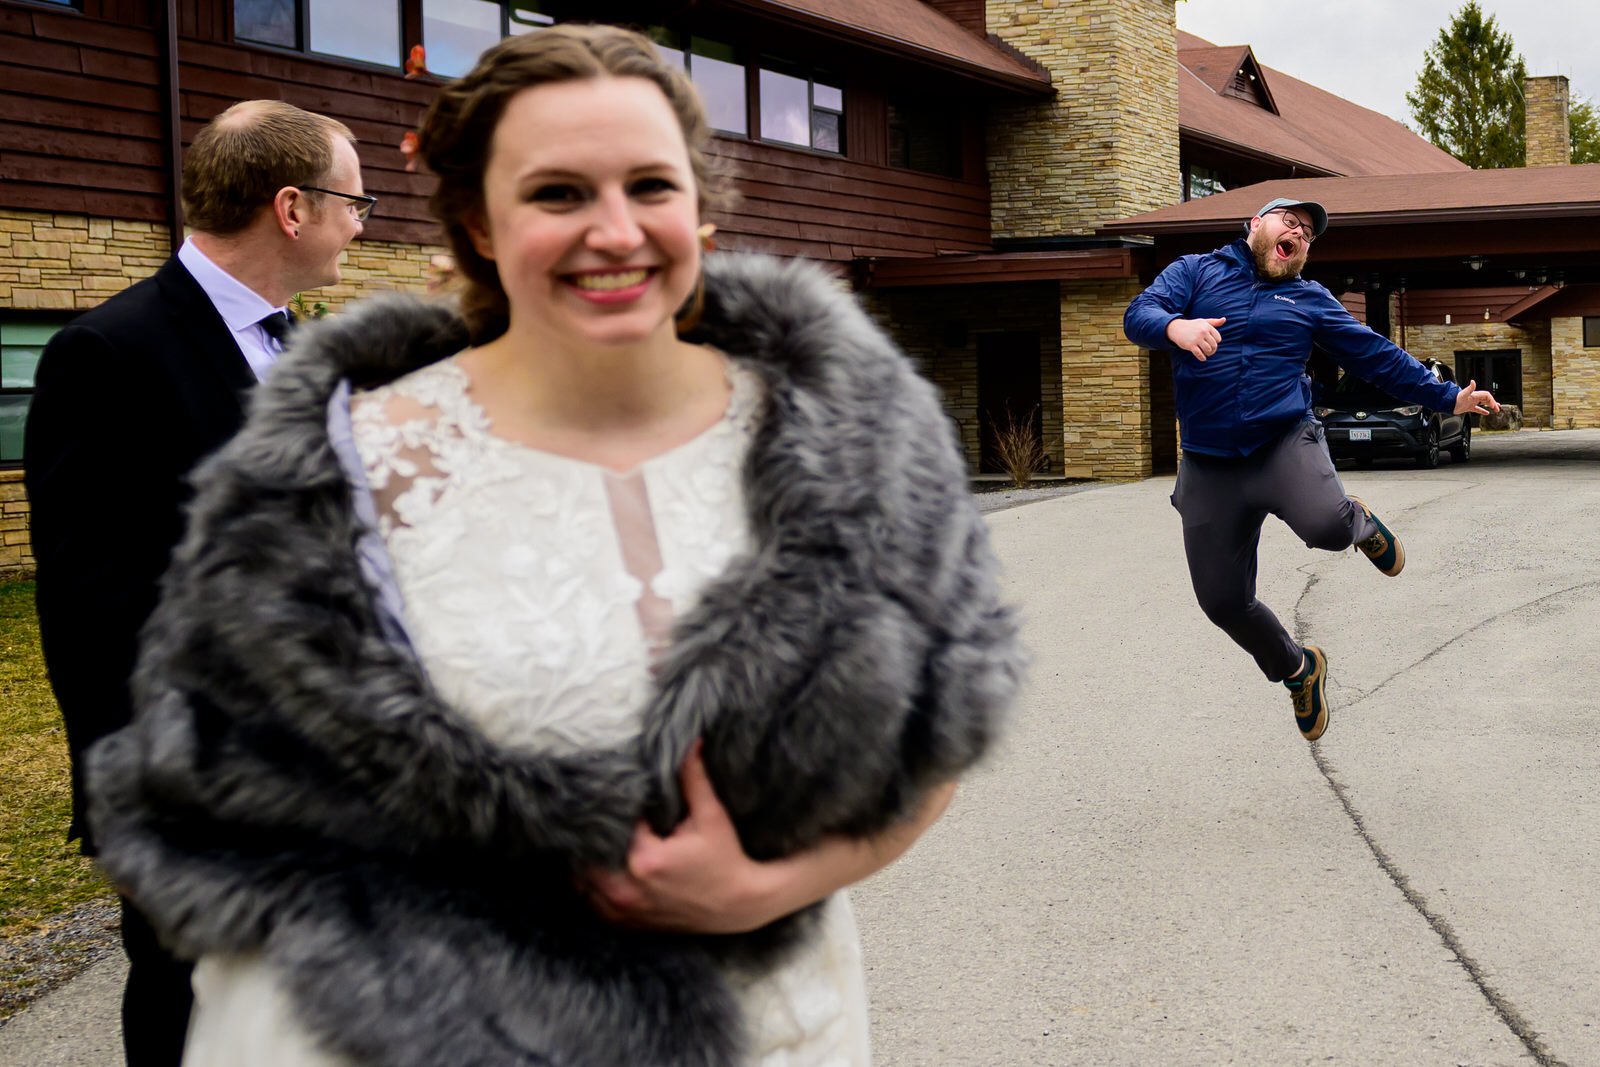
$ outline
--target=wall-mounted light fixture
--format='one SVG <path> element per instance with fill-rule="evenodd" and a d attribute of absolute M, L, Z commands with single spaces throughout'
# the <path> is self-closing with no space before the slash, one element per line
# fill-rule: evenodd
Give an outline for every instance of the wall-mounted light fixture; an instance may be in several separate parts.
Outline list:
<path fill-rule="evenodd" d="M 1491 317 L 1491 313 L 1489 307 L 1484 307 L 1483 317 L 1484 321 L 1490 321 Z"/>

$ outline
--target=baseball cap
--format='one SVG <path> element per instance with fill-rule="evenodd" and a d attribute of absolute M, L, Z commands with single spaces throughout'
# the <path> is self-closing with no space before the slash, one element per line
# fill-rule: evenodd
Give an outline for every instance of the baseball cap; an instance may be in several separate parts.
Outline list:
<path fill-rule="evenodd" d="M 1270 211 L 1281 209 L 1304 209 L 1311 217 L 1313 228 L 1313 237 L 1319 237 L 1327 230 L 1328 216 L 1326 211 L 1320 204 L 1310 201 L 1304 201 L 1280 197 L 1270 201 L 1259 209 L 1252 217 L 1262 217 Z"/>

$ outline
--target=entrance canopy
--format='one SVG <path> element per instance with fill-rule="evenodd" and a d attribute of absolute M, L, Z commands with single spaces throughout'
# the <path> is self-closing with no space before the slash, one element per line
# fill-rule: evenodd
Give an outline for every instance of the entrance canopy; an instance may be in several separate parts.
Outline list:
<path fill-rule="evenodd" d="M 1245 224 L 1262 205 L 1277 197 L 1316 201 L 1328 210 L 1331 225 L 1312 247 L 1305 273 L 1337 293 L 1350 290 L 1445 289 L 1600 282 L 1600 164 L 1408 175 L 1316 178 L 1268 181 L 1138 215 L 1100 228 L 1107 237 L 1147 236 L 1153 239 L 1149 276 L 1182 255 L 1211 250 L 1243 234 Z"/>

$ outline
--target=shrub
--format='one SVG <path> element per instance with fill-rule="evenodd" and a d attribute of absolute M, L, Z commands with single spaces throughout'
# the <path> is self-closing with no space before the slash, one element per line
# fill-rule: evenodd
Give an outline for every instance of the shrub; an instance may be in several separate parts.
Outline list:
<path fill-rule="evenodd" d="M 1036 407 L 1024 419 L 1017 421 L 1007 409 L 1003 424 L 996 427 L 993 432 L 996 455 L 1004 471 L 1011 479 L 1015 488 L 1028 488 L 1034 475 L 1046 469 L 1048 460 L 1041 441 L 1033 428 Z"/>

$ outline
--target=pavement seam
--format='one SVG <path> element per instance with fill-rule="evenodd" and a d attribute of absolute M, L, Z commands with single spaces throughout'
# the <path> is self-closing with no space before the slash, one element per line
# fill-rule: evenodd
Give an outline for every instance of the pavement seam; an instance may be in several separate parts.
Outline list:
<path fill-rule="evenodd" d="M 1466 947 L 1447 920 L 1430 908 L 1425 897 L 1412 886 L 1407 876 L 1374 838 L 1322 750 L 1322 741 L 1315 741 L 1309 747 L 1314 763 L 1356 831 L 1388 879 L 1446 947 L 1497 1016 L 1541 1067 L 1570 1067 L 1546 1048 L 1538 1033 L 1505 996 L 1492 986 L 1482 966 L 1466 951 Z M 1536 599 L 1483 620 L 1384 680 L 1346 707 L 1351 707 L 1378 692 L 1396 678 L 1430 659 L 1463 637 L 1507 615 L 1600 583 L 1586 582 Z M 1301 609 L 1320 578 L 1312 564 L 1300 569 L 1307 579 L 1293 610 L 1297 634 L 1306 632 Z"/>
<path fill-rule="evenodd" d="M 1600 580 L 1579 583 L 1509 607 L 1502 611 L 1486 617 L 1471 627 L 1456 634 L 1446 641 L 1411 663 L 1400 668 L 1365 692 L 1347 707 L 1352 707 L 1380 692 L 1391 683 L 1422 664 L 1427 662 L 1466 637 L 1516 614 L 1548 604 L 1572 594 L 1600 588 Z M 1297 601 L 1296 614 L 1298 626 L 1299 606 Z M 1314 576 L 1307 589 L 1316 581 Z"/>
<path fill-rule="evenodd" d="M 1503 1024 L 1514 1034 L 1541 1067 L 1570 1067 L 1548 1050 L 1535 1030 L 1506 997 L 1491 985 L 1483 968 L 1466 950 L 1465 946 L 1448 921 L 1430 908 L 1425 897 L 1413 887 L 1405 874 L 1373 837 L 1321 749 L 1321 741 L 1310 744 L 1313 760 L 1349 819 L 1381 869 L 1407 902 L 1424 920 L 1454 957 Z"/>

